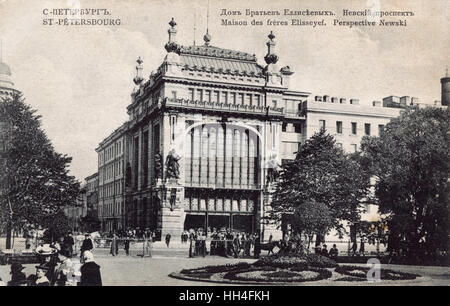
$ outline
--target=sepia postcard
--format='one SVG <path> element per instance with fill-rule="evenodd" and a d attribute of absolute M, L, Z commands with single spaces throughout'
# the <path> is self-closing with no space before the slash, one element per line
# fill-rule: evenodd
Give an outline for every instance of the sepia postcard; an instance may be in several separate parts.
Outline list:
<path fill-rule="evenodd" d="M 0 285 L 11 286 L 177 286 L 170 298 L 178 302 L 204 303 L 243 302 L 276 303 L 280 286 L 450 286 L 449 227 L 449 181 L 450 23 L 450 2 L 443 0 L 341 0 L 245 0 L 35 0 L 0 0 Z"/>

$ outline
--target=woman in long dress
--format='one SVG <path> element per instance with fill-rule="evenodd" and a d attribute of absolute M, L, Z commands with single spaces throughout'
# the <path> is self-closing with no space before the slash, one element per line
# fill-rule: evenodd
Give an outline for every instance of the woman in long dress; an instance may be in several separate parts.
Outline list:
<path fill-rule="evenodd" d="M 116 234 L 113 234 L 113 237 L 111 242 L 110 253 L 112 256 L 116 256 L 118 253 L 118 243 Z"/>

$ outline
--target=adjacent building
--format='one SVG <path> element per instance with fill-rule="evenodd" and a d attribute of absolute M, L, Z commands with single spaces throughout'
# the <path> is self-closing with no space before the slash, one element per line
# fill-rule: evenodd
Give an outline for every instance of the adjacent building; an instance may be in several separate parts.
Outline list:
<path fill-rule="evenodd" d="M 127 123 L 122 125 L 101 142 L 96 150 L 98 154 L 98 208 L 97 206 L 98 217 L 102 225 L 102 230 L 109 231 L 118 230 L 124 228 L 125 220 L 125 212 L 124 208 L 125 198 L 125 179 L 125 147 Z"/>
<path fill-rule="evenodd" d="M 92 216 L 90 217 L 98 218 L 98 199 L 99 201 L 98 192 L 98 174 L 97 172 L 85 178 L 86 185 L 86 189 L 87 215 Z"/>

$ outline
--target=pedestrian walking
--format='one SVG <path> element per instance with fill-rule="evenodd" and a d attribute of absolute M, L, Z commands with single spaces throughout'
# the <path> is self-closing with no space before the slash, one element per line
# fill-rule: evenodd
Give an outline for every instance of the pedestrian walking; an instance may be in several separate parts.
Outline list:
<path fill-rule="evenodd" d="M 124 243 L 124 249 L 126 253 L 127 256 L 129 256 L 130 240 L 130 238 L 128 237 L 126 237 Z"/>
<path fill-rule="evenodd" d="M 165 240 L 167 247 L 169 247 L 171 237 L 170 233 L 167 233 Z"/>
<path fill-rule="evenodd" d="M 365 243 L 364 238 L 362 238 L 360 244 L 360 251 L 359 251 L 362 256 L 365 256 Z"/>
<path fill-rule="evenodd" d="M 95 263 L 94 257 L 91 251 L 84 251 L 83 255 L 83 259 L 84 263 L 80 270 L 81 272 L 81 277 L 80 286 L 102 286 L 102 282 L 101 278 L 100 267 L 99 265 Z"/>
<path fill-rule="evenodd" d="M 118 235 L 114 234 L 113 235 L 110 248 L 110 253 L 113 257 L 114 256 L 118 255 L 118 243 L 117 236 Z"/>
<path fill-rule="evenodd" d="M 256 234 L 254 241 L 254 258 L 259 258 L 261 250 L 260 238 L 258 234 Z"/>
<path fill-rule="evenodd" d="M 85 234 L 85 239 L 83 241 L 80 252 L 80 257 L 82 261 L 83 259 L 83 253 L 86 251 L 91 251 L 93 248 L 93 243 L 89 236 L 89 234 Z"/>
<path fill-rule="evenodd" d="M 152 245 L 152 237 L 150 233 L 145 235 L 144 236 L 143 248 L 144 247 L 143 253 L 143 257 L 152 257 L 151 253 Z"/>
<path fill-rule="evenodd" d="M 71 234 L 71 232 L 68 232 L 64 238 L 64 245 L 65 253 L 71 258 L 73 255 L 73 247 L 75 243 L 73 238 Z"/>

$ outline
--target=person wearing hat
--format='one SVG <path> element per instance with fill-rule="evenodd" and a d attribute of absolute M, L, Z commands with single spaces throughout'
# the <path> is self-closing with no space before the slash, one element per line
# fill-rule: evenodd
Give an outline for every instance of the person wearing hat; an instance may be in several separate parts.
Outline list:
<path fill-rule="evenodd" d="M 80 252 L 81 251 L 80 257 L 83 261 L 83 253 L 86 251 L 91 251 L 93 248 L 93 244 L 89 234 L 85 234 L 85 238 L 82 244 L 81 248 Z"/>
<path fill-rule="evenodd" d="M 51 285 L 53 285 L 55 280 L 54 273 L 55 275 L 55 268 L 58 264 L 58 250 L 55 248 L 51 247 L 51 245 L 47 244 L 43 244 L 36 249 L 36 251 L 40 256 L 40 258 L 41 266 L 46 268 L 45 272 L 47 277 L 49 281 L 50 280 Z"/>
<path fill-rule="evenodd" d="M 68 232 L 64 238 L 64 243 L 63 243 L 66 253 L 69 255 L 70 259 L 73 255 L 73 247 L 75 243 L 74 239 L 71 232 Z"/>
<path fill-rule="evenodd" d="M 67 276 L 72 272 L 73 267 L 73 263 L 70 258 L 70 253 L 69 255 L 68 250 L 62 250 L 62 251 L 58 253 L 58 259 L 60 263 L 55 272 L 55 282 L 57 286 L 66 286 L 67 282 L 71 281 L 73 279 Z"/>
<path fill-rule="evenodd" d="M 102 282 L 101 278 L 100 267 L 99 265 L 95 263 L 94 257 L 91 251 L 86 251 L 83 253 L 83 257 L 84 263 L 80 270 L 81 270 L 81 277 L 80 286 L 102 286 Z"/>
<path fill-rule="evenodd" d="M 328 255 L 327 245 L 325 244 L 323 244 L 323 247 L 321 251 L 321 255 L 326 256 L 324 257 L 328 257 L 329 253 Z"/>
<path fill-rule="evenodd" d="M 40 266 L 36 266 L 36 277 L 34 281 L 31 285 L 32 286 L 50 286 L 50 282 L 46 275 L 47 273 L 48 275 L 49 267 L 48 267 L 44 265 L 38 265 Z"/>
<path fill-rule="evenodd" d="M 26 279 L 26 274 L 23 272 L 22 271 L 25 267 L 21 266 L 23 265 L 19 263 L 13 263 L 11 266 L 11 272 L 10 270 L 11 277 L 11 281 L 8 282 L 8 286 L 19 286 L 21 281 L 27 280 Z"/>

